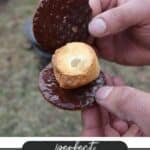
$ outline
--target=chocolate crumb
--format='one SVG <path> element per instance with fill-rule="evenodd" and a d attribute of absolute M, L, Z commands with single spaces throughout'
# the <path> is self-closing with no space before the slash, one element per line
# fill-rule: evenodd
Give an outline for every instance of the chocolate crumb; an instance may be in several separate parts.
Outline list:
<path fill-rule="evenodd" d="M 72 27 L 72 31 L 75 33 L 79 32 L 78 31 L 78 27 L 77 26 L 73 26 L 75 27 Z"/>

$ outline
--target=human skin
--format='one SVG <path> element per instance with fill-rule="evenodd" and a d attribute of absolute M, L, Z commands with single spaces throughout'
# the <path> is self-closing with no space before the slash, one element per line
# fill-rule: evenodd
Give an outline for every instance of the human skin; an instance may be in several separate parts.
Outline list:
<path fill-rule="evenodd" d="M 113 61 L 120 64 L 127 65 L 135 65 L 133 66 L 142 65 L 149 65 L 150 63 L 150 8 L 150 0 L 136 0 L 89 0 L 89 3 L 93 11 L 93 18 L 89 24 L 89 32 L 95 37 L 97 37 L 96 42 L 96 47 L 99 52 L 101 57 L 108 60 Z"/>
<path fill-rule="evenodd" d="M 150 94 L 127 86 L 121 86 L 117 87 L 111 86 L 106 86 L 100 89 L 99 89 L 96 95 L 96 100 L 98 104 L 102 106 L 106 109 L 114 114 L 118 117 L 122 119 L 130 122 L 131 121 L 138 125 L 144 134 L 146 136 L 150 136 L 150 112 Z"/>
<path fill-rule="evenodd" d="M 122 120 L 117 117 L 111 113 L 108 112 L 105 108 L 100 105 L 96 105 L 92 107 L 84 110 L 82 111 L 82 115 L 83 127 L 82 136 L 94 136 L 94 137 L 98 136 L 105 137 L 103 136 L 110 137 L 130 137 L 130 136 L 134 137 L 138 136 L 138 137 L 143 135 L 143 134 L 140 129 L 136 124 L 125 121 Z M 107 82 L 108 85 L 119 86 L 124 85 L 124 83 L 121 79 L 120 77 L 111 77 L 106 74 L 105 75 Z"/>
<path fill-rule="evenodd" d="M 89 0 L 89 3 L 93 11 L 93 18 L 89 25 L 89 30 L 92 35 L 96 37 L 96 47 L 99 52 L 101 57 L 108 60 L 125 65 L 139 66 L 140 65 L 150 65 L 150 8 L 150 1 L 148 0 L 131 0 Z M 146 136 L 150 136 L 150 118 L 149 120 L 150 112 L 150 94 L 127 86 L 123 85 L 117 87 L 113 86 L 107 86 L 99 89 L 96 95 L 96 99 L 97 103 L 120 118 L 127 121 L 131 121 L 138 125 L 142 131 Z"/>

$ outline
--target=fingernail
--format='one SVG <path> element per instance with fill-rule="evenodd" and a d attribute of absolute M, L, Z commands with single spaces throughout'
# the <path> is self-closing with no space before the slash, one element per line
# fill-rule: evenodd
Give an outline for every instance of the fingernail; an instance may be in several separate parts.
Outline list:
<path fill-rule="evenodd" d="M 100 35 L 105 33 L 106 32 L 107 26 L 104 20 L 102 19 L 96 18 L 92 20 L 89 25 L 89 30 L 91 33 L 92 34 L 96 36 L 100 36 Z"/>
<path fill-rule="evenodd" d="M 97 92 L 96 95 L 96 99 L 101 101 L 102 100 L 108 99 L 106 98 L 109 96 L 113 89 L 113 87 L 102 87 L 104 88 L 100 88 Z"/>

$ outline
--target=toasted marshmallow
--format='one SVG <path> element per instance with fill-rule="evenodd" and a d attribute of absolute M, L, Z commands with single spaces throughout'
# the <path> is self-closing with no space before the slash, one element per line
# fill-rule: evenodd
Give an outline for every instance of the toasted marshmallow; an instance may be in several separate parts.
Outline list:
<path fill-rule="evenodd" d="M 85 85 L 91 82 L 96 79 L 99 75 L 100 71 L 100 67 L 97 56 L 93 48 L 90 46 L 84 43 L 78 42 L 72 42 L 74 43 L 69 43 L 62 47 L 56 50 L 54 55 L 52 57 L 52 63 L 54 71 L 55 76 L 61 88 L 68 89 L 72 89 L 80 87 Z"/>

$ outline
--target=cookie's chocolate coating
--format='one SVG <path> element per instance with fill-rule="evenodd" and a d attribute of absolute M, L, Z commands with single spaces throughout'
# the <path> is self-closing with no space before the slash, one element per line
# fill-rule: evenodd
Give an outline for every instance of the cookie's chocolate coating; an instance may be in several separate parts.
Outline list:
<path fill-rule="evenodd" d="M 66 44 L 66 43 L 75 41 L 84 42 L 91 44 L 92 40 L 93 39 L 89 36 L 88 29 L 88 24 L 92 16 L 92 12 L 90 6 L 89 8 L 88 0 L 42 0 L 34 16 L 33 21 L 33 30 L 35 37 L 37 41 L 41 47 L 43 49 L 47 52 L 52 53 L 58 48 Z"/>
<path fill-rule="evenodd" d="M 71 90 L 67 90 L 60 88 L 55 78 L 52 67 L 53 66 L 49 65 L 40 73 L 39 80 L 39 86 L 42 93 L 44 97 L 47 101 L 60 108 L 68 110 L 80 110 L 84 108 L 92 106 L 95 102 L 95 94 L 97 90 L 106 84 L 104 75 L 101 71 L 100 75 L 97 80 L 96 80 L 85 86 L 75 89 Z"/>

